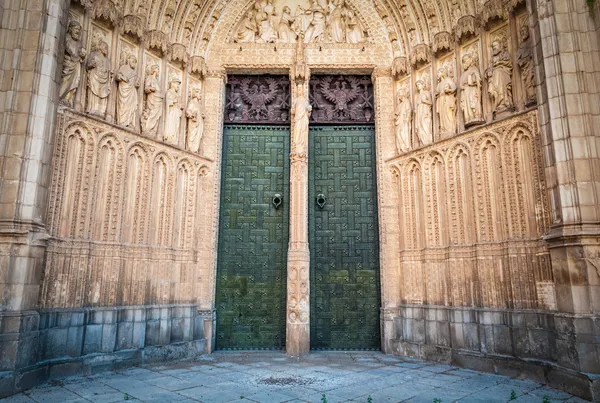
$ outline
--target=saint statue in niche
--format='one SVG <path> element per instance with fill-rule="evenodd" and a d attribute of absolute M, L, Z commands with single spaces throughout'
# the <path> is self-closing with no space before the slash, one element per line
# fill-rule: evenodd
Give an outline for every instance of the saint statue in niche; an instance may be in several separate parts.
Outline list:
<path fill-rule="evenodd" d="M 427 79 L 420 79 L 416 81 L 417 92 L 418 90 L 415 115 L 415 126 L 417 138 L 421 145 L 427 145 L 433 143 L 432 122 L 432 108 L 433 104 L 431 92 L 427 88 Z"/>
<path fill-rule="evenodd" d="M 436 107 L 439 118 L 440 133 L 442 138 L 454 135 L 456 132 L 456 85 L 453 80 L 449 77 L 448 67 L 441 67 L 438 71 L 438 79 L 437 94 Z"/>
<path fill-rule="evenodd" d="M 116 79 L 118 83 L 117 116 L 117 124 L 127 127 L 135 128 L 137 116 L 138 100 L 138 95 L 137 90 L 140 85 L 140 81 L 136 72 L 137 64 L 137 59 L 135 55 L 131 54 L 125 54 L 124 61 L 119 70 Z"/>
<path fill-rule="evenodd" d="M 108 56 L 108 45 L 103 39 L 98 39 L 94 46 L 92 51 L 89 56 L 86 63 L 86 68 L 88 72 L 87 79 L 87 113 L 97 115 L 104 118 L 106 114 L 108 104 L 108 100 L 111 90 L 111 83 L 113 74 Z"/>
<path fill-rule="evenodd" d="M 176 145 L 178 144 L 180 121 L 181 123 L 182 109 L 183 109 L 180 105 L 180 96 L 179 92 L 181 84 L 181 80 L 177 77 L 172 77 L 169 83 L 169 88 L 166 95 L 167 113 L 166 122 L 163 140 L 168 143 Z"/>
<path fill-rule="evenodd" d="M 534 78 L 532 46 L 531 45 L 529 27 L 527 19 L 524 19 L 520 28 L 521 38 L 521 44 L 517 53 L 517 63 L 519 66 L 525 94 L 525 105 L 528 106 L 534 104 L 537 98 L 535 88 Z"/>
<path fill-rule="evenodd" d="M 310 115 L 312 111 L 312 107 L 309 102 L 304 93 L 304 85 L 298 83 L 297 88 L 297 96 L 292 109 L 292 120 L 294 125 L 293 148 L 293 153 L 299 154 L 303 154 L 307 152 L 308 134 Z"/>
<path fill-rule="evenodd" d="M 195 153 L 199 153 L 201 141 L 202 140 L 204 125 L 204 114 L 202 104 L 201 88 L 196 87 L 192 89 L 192 96 L 186 110 L 186 118 L 188 119 L 186 148 Z"/>
<path fill-rule="evenodd" d="M 480 72 L 478 66 L 477 57 L 475 53 L 467 51 L 462 58 L 463 73 L 460 80 L 461 92 L 460 105 L 463 112 L 465 125 L 467 127 L 471 125 L 483 123 L 481 99 L 481 87 L 482 81 Z"/>
<path fill-rule="evenodd" d="M 492 57 L 490 65 L 486 71 L 486 75 L 488 80 L 488 89 L 491 99 L 492 97 L 493 111 L 496 113 L 508 110 L 512 110 L 513 106 L 512 85 L 512 72 L 513 68 L 510 54 L 506 49 L 506 42 L 505 38 L 498 37 L 492 41 Z"/>
<path fill-rule="evenodd" d="M 163 96 L 160 89 L 159 72 L 159 66 L 156 64 L 149 64 L 146 69 L 146 76 L 144 86 L 144 91 L 146 94 L 146 100 L 141 122 L 142 126 L 142 133 L 146 135 L 152 136 L 157 134 L 158 130 L 159 121 L 162 116 L 163 106 Z"/>
<path fill-rule="evenodd" d="M 80 84 L 81 76 L 81 66 L 85 59 L 87 53 L 81 41 L 81 24 L 77 21 L 73 20 L 69 22 L 66 40 L 65 41 L 65 51 L 64 55 L 59 96 L 62 102 L 68 106 L 73 107 L 74 98 L 76 91 Z"/>
<path fill-rule="evenodd" d="M 396 137 L 396 144 L 397 152 L 401 154 L 410 150 L 411 146 L 412 110 L 412 106 L 408 89 L 406 86 L 402 86 L 397 93 L 397 109 L 395 115 Z"/>

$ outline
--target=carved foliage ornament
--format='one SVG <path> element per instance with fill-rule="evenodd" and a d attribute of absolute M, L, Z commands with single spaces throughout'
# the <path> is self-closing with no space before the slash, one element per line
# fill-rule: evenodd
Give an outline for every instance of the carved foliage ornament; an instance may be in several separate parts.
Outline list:
<path fill-rule="evenodd" d="M 457 41 L 460 41 L 465 38 L 476 35 L 478 22 L 476 17 L 472 15 L 465 15 L 459 19 L 454 29 L 454 34 Z"/>
<path fill-rule="evenodd" d="M 120 7 L 118 7 L 114 0 L 94 0 L 92 6 L 92 17 L 96 20 L 103 20 L 112 24 L 116 26 L 120 16 Z"/>
<path fill-rule="evenodd" d="M 394 78 L 398 79 L 403 76 L 407 75 L 410 71 L 410 66 L 407 58 L 403 56 L 399 57 L 395 57 L 392 68 L 392 73 L 394 77 Z"/>
<path fill-rule="evenodd" d="M 121 32 L 124 34 L 129 35 L 138 40 L 138 41 L 142 39 L 144 32 L 144 23 L 140 17 L 132 14 L 123 17 L 121 24 Z"/>
<path fill-rule="evenodd" d="M 426 43 L 422 43 L 413 47 L 411 55 L 411 61 L 412 65 L 416 65 L 425 64 L 431 61 L 431 52 L 429 47 Z"/>
<path fill-rule="evenodd" d="M 240 75 L 228 77 L 226 93 L 227 97 L 225 109 L 225 123 L 256 124 L 285 124 L 290 122 L 290 82 L 288 76 L 263 76 Z"/>
<path fill-rule="evenodd" d="M 319 123 L 353 124 L 360 123 L 372 123 L 374 119 L 373 88 L 371 79 L 367 76 L 340 75 L 336 76 L 326 75 L 322 76 L 311 76 L 310 83 L 310 101 L 313 108 L 310 122 Z"/>
<path fill-rule="evenodd" d="M 435 54 L 446 51 L 452 50 L 454 46 L 454 43 L 452 35 L 450 32 L 443 31 L 436 34 L 433 41 L 432 46 L 433 53 Z"/>

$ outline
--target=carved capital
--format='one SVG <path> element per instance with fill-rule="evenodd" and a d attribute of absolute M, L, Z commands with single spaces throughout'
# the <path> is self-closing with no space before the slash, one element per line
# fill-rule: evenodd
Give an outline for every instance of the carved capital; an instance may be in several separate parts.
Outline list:
<path fill-rule="evenodd" d="M 392 74 L 395 79 L 398 79 L 410 73 L 410 65 L 408 59 L 404 55 L 400 57 L 396 57 L 393 62 L 392 70 Z"/>
<path fill-rule="evenodd" d="M 372 75 L 372 79 L 375 80 L 379 78 L 387 77 L 391 77 L 392 75 L 392 71 L 393 70 L 388 67 L 376 67 L 373 71 Z"/>
<path fill-rule="evenodd" d="M 217 68 L 213 69 L 210 69 L 206 70 L 206 74 L 205 77 L 208 78 L 214 78 L 219 79 L 225 82 L 226 84 L 227 80 L 227 74 L 225 69 L 221 68 Z"/>
<path fill-rule="evenodd" d="M 428 63 L 431 61 L 431 51 L 428 45 L 424 43 L 421 43 L 413 47 L 411 54 L 411 65 L 415 66 Z"/>
<path fill-rule="evenodd" d="M 85 9 L 89 11 L 92 10 L 93 5 L 92 0 L 73 0 L 83 6 Z"/>
<path fill-rule="evenodd" d="M 114 0 L 94 0 L 91 10 L 91 15 L 93 19 L 97 20 L 101 20 L 116 26 L 120 18 L 120 8 L 115 4 Z"/>
<path fill-rule="evenodd" d="M 436 54 L 443 52 L 452 50 L 454 46 L 454 40 L 453 35 L 449 32 L 445 31 L 441 31 L 436 34 L 433 39 L 432 48 L 433 53 Z"/>
<path fill-rule="evenodd" d="M 457 23 L 453 30 L 455 38 L 459 42 L 468 37 L 473 36 L 477 34 L 478 22 L 477 18 L 472 15 L 465 15 L 460 18 Z"/>
<path fill-rule="evenodd" d="M 204 78 L 207 74 L 206 68 L 206 64 L 205 59 L 201 56 L 192 56 L 190 59 L 190 73 L 199 76 L 200 78 Z"/>
<path fill-rule="evenodd" d="M 142 18 L 132 14 L 130 14 L 123 17 L 120 24 L 121 28 L 121 33 L 127 35 L 131 36 L 139 41 L 143 38 L 144 30 L 144 24 Z"/>
<path fill-rule="evenodd" d="M 481 20 L 484 25 L 486 25 L 490 22 L 496 20 L 503 20 L 507 19 L 508 15 L 507 9 L 504 7 L 503 0 L 489 0 L 484 4 L 481 15 Z"/>
<path fill-rule="evenodd" d="M 170 46 L 168 57 L 171 62 L 180 63 L 184 66 L 188 63 L 189 56 L 188 55 L 186 46 L 180 43 L 174 43 Z"/>
<path fill-rule="evenodd" d="M 163 32 L 159 30 L 152 30 L 148 31 L 145 37 L 146 41 L 146 45 L 148 49 L 152 49 L 158 51 L 162 55 L 167 54 L 168 48 L 168 36 Z"/>

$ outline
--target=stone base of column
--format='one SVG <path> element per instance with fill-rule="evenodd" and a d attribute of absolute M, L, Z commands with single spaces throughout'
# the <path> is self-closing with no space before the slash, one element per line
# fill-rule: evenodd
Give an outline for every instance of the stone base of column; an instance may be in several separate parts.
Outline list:
<path fill-rule="evenodd" d="M 294 324 L 288 323 L 286 327 L 286 353 L 293 356 L 298 356 L 310 353 L 310 324 Z"/>

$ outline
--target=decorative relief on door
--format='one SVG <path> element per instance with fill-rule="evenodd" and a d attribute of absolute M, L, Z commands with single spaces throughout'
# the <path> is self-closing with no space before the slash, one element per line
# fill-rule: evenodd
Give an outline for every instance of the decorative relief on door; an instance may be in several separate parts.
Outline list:
<path fill-rule="evenodd" d="M 313 109 L 311 117 L 311 123 L 332 123 L 339 124 L 374 123 L 373 88 L 371 78 L 367 76 L 339 75 L 334 76 L 324 75 L 322 76 L 312 76 L 310 80 L 310 100 Z"/>
<path fill-rule="evenodd" d="M 285 124 L 290 122 L 290 86 L 289 77 L 285 76 L 230 76 L 227 85 L 227 101 L 225 113 L 225 123 L 256 124 Z"/>

